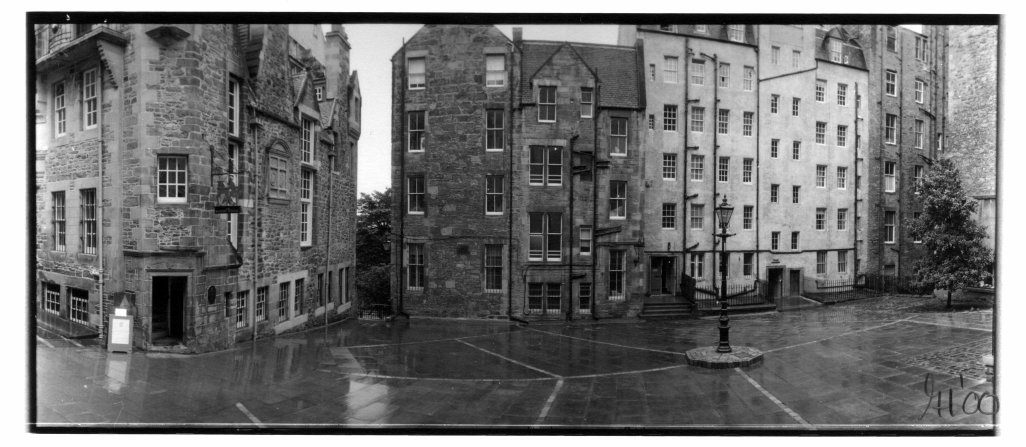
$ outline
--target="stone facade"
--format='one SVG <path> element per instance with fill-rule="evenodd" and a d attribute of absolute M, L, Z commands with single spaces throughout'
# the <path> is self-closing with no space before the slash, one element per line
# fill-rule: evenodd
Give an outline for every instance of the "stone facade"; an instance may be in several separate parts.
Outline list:
<path fill-rule="evenodd" d="M 103 325 L 111 306 L 126 302 L 135 324 L 134 344 L 143 348 L 168 341 L 185 345 L 191 352 L 223 349 L 253 337 L 254 322 L 259 334 L 272 334 L 325 322 L 345 315 L 353 299 L 355 212 L 355 136 L 350 130 L 348 43 L 340 26 L 325 35 L 318 26 L 306 26 L 302 34 L 316 36 L 310 48 L 300 45 L 287 25 L 122 25 L 115 27 L 77 25 L 65 41 L 54 42 L 65 26 L 39 25 L 36 38 L 73 56 L 61 59 L 51 50 L 38 54 L 38 97 L 45 123 L 36 129 L 45 159 L 45 178 L 40 193 L 44 209 L 52 210 L 52 192 L 64 191 L 68 200 L 76 189 L 95 188 L 99 191 L 103 238 L 99 255 L 69 254 L 82 251 L 69 244 L 63 252 L 44 242 L 37 247 L 41 314 L 47 315 L 43 290 L 54 285 L 69 287 L 67 276 L 90 280 L 90 313 L 84 325 L 105 335 Z M 56 135 L 54 82 L 82 82 L 82 72 L 95 66 L 101 69 L 99 126 Z M 218 214 L 219 187 L 230 179 L 238 186 L 238 214 Z M 164 168 L 181 159 L 185 195 L 177 199 L 161 184 L 169 177 Z M 255 288 L 270 286 L 263 321 L 254 321 Z M 311 207 L 308 244 L 300 241 L 301 207 Z M 77 199 L 66 201 L 68 229 L 79 222 Z M 68 117 L 84 118 L 81 102 L 66 100 Z M 40 215 L 38 228 L 42 234 L 52 234 L 52 216 Z M 59 317 L 67 316 L 67 293 L 62 293 Z M 289 304 L 279 319 L 278 297 L 287 297 Z M 334 90 L 324 90 L 324 78 L 332 78 Z M 105 152 L 103 163 L 96 156 L 101 143 Z M 97 175 L 102 164 L 103 187 L 98 187 Z M 325 65 L 324 54 L 332 54 L 333 65 Z M 322 293 L 325 272 L 332 281 Z M 323 98 L 315 98 L 314 86 L 321 88 Z M 97 274 L 102 267 L 102 298 Z M 313 149 L 304 160 L 304 143 Z M 287 295 L 279 294 L 279 285 L 286 284 Z M 67 129 L 80 129 L 72 118 Z M 81 88 L 66 88 L 75 95 Z"/>

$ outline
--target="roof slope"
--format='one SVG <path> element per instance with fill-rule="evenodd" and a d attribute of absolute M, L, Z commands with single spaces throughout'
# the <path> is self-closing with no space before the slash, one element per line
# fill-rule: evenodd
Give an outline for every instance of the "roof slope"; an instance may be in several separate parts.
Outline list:
<path fill-rule="evenodd" d="M 523 103 L 531 104 L 535 102 L 530 84 L 534 75 L 552 56 L 564 46 L 568 46 L 579 55 L 584 62 L 597 76 L 602 85 L 599 94 L 599 106 L 604 107 L 629 108 L 641 108 L 640 99 L 642 95 L 639 86 L 639 76 L 637 62 L 638 53 L 636 47 L 601 45 L 539 41 L 524 41 L 521 47 L 522 56 L 521 94 Z"/>

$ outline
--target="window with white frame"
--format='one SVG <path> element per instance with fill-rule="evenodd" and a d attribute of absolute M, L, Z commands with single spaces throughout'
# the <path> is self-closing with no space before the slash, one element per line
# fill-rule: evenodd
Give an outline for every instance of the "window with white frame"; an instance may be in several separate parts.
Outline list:
<path fill-rule="evenodd" d="M 800 201 L 799 202 L 800 196 L 800 186 L 796 185 L 792 185 L 792 203 L 797 205 Z"/>
<path fill-rule="evenodd" d="M 705 75 L 705 64 L 704 60 L 700 59 L 692 59 L 691 72 L 691 83 L 695 85 L 704 85 Z"/>
<path fill-rule="evenodd" d="M 913 214 L 913 220 L 917 222 L 920 218 L 922 213 L 918 211 L 915 211 L 911 214 Z M 922 243 L 922 239 L 921 235 L 916 235 L 918 236 L 913 238 L 913 243 Z"/>
<path fill-rule="evenodd" d="M 816 187 L 821 188 L 826 188 L 826 165 L 816 165 Z"/>
<path fill-rule="evenodd" d="M 61 299 L 61 292 L 60 285 L 53 283 L 44 283 L 45 287 L 43 305 L 44 310 L 49 313 L 58 314 L 60 313 Z"/>
<path fill-rule="evenodd" d="M 650 81 L 655 82 L 656 80 L 656 65 L 654 64 L 649 64 L 649 75 Z"/>
<path fill-rule="evenodd" d="M 771 233 L 771 250 L 779 250 L 780 231 L 776 231 Z"/>
<path fill-rule="evenodd" d="M 240 136 L 240 104 L 241 100 L 240 91 L 240 83 L 234 78 L 229 77 L 228 86 L 228 131 L 229 135 L 236 136 Z"/>
<path fill-rule="evenodd" d="M 585 313 L 590 313 L 590 305 L 592 293 L 592 283 L 579 283 L 578 290 L 578 299 L 579 303 L 578 307 L 580 312 Z"/>
<path fill-rule="evenodd" d="M 815 226 L 816 230 L 822 231 L 826 230 L 826 208 L 817 208 L 815 212 Z"/>
<path fill-rule="evenodd" d="M 719 84 L 718 84 L 720 88 L 729 88 L 730 80 L 730 64 L 726 63 L 720 63 L 719 66 Z"/>
<path fill-rule="evenodd" d="M 503 258 L 502 260 L 503 245 L 499 244 L 485 244 L 484 262 L 485 278 L 484 290 L 487 292 L 501 292 L 503 288 L 502 284 L 503 274 Z"/>
<path fill-rule="evenodd" d="M 590 118 L 593 116 L 594 94 L 594 88 L 585 88 L 581 87 L 581 118 Z"/>
<path fill-rule="evenodd" d="M 562 184 L 562 148 L 557 147 L 531 146 L 530 150 L 529 165 L 529 185 L 541 185 L 558 186 Z"/>
<path fill-rule="evenodd" d="M 793 50 L 792 53 L 792 68 L 796 69 L 800 67 L 801 52 L 798 50 Z"/>
<path fill-rule="evenodd" d="M 779 184 L 771 184 L 770 187 L 770 202 L 773 203 L 778 203 L 779 201 Z"/>
<path fill-rule="evenodd" d="M 158 176 L 158 194 L 157 199 L 158 203 L 185 203 L 187 200 L 187 180 L 188 160 L 188 156 L 168 155 L 158 155 L 158 168 L 157 172 Z"/>
<path fill-rule="evenodd" d="M 780 97 L 781 96 L 773 94 L 775 95 L 771 95 L 770 104 L 770 113 L 773 114 L 777 114 L 779 109 L 779 101 Z"/>
<path fill-rule="evenodd" d="M 80 237 L 81 241 L 80 246 L 83 254 L 97 254 L 97 218 L 96 195 L 96 189 L 82 189 L 80 192 Z"/>
<path fill-rule="evenodd" d="M 800 100 L 800 98 L 794 97 L 792 100 L 792 116 L 799 116 Z"/>
<path fill-rule="evenodd" d="M 754 112 L 743 112 L 743 136 L 753 136 Z"/>
<path fill-rule="evenodd" d="M 847 85 L 838 83 L 837 86 L 837 106 L 846 106 L 847 89 Z"/>
<path fill-rule="evenodd" d="M 486 110 L 486 143 L 485 147 L 486 151 L 502 151 L 504 147 L 505 136 L 504 133 L 504 110 Z"/>
<path fill-rule="evenodd" d="M 704 223 L 704 204 L 696 204 L 692 203 L 690 206 L 690 214 L 689 218 L 690 222 L 689 228 L 693 230 L 699 230 L 703 229 Z"/>
<path fill-rule="evenodd" d="M 408 122 L 407 131 L 407 149 L 411 152 L 417 152 L 424 151 L 425 147 L 424 145 L 425 135 L 426 111 L 412 111 L 407 113 Z"/>
<path fill-rule="evenodd" d="M 426 207 L 425 184 L 425 180 L 423 175 L 412 175 L 408 177 L 408 185 L 407 189 L 408 199 L 408 214 L 413 214 L 420 215 L 425 213 Z"/>
<path fill-rule="evenodd" d="M 698 280 L 704 279 L 704 261 L 705 253 L 690 253 L 689 260 L 689 276 Z"/>
<path fill-rule="evenodd" d="M 611 300 L 623 300 L 625 295 L 626 252 L 626 250 L 609 250 L 610 260 L 608 274 L 609 279 L 608 292 L 608 298 Z"/>
<path fill-rule="evenodd" d="M 650 130 L 654 130 L 655 128 L 655 121 L 654 114 L 649 114 L 648 117 L 648 129 Z"/>
<path fill-rule="evenodd" d="M 776 46 L 772 46 L 771 49 L 771 63 L 775 65 L 779 65 L 779 63 L 780 47 Z"/>
<path fill-rule="evenodd" d="M 924 175 L 925 169 L 923 165 L 914 165 L 913 176 L 913 187 L 915 191 L 919 191 Z"/>
<path fill-rule="evenodd" d="M 836 136 L 837 140 L 836 142 L 838 147 L 845 147 L 846 145 L 847 129 L 847 125 L 837 125 L 837 132 Z"/>
<path fill-rule="evenodd" d="M 916 119 L 914 125 L 914 147 L 917 149 L 924 149 L 924 139 L 925 121 Z"/>
<path fill-rule="evenodd" d="M 888 243 L 890 244 L 895 243 L 896 236 L 895 233 L 896 213 L 893 211 L 885 211 L 884 222 L 884 243 Z"/>
<path fill-rule="evenodd" d="M 538 122 L 556 122 L 556 86 L 539 86 L 538 107 Z"/>
<path fill-rule="evenodd" d="M 664 56 L 663 81 L 666 83 L 678 83 L 678 58 L 673 56 Z"/>
<path fill-rule="evenodd" d="M 237 329 L 238 328 L 248 327 L 248 304 L 249 290 L 244 291 L 237 292 L 236 303 L 235 324 Z"/>
<path fill-rule="evenodd" d="M 817 144 L 825 144 L 825 140 L 826 122 L 816 122 L 815 136 L 815 140 Z"/>
<path fill-rule="evenodd" d="M 627 122 L 627 118 L 617 117 L 610 117 L 610 151 L 611 155 L 623 156 L 627 155 L 627 143 L 628 137 Z"/>
<path fill-rule="evenodd" d="M 847 273 L 847 258 L 848 254 L 847 250 L 837 250 L 837 273 Z"/>
<path fill-rule="evenodd" d="M 61 80 L 53 85 L 54 113 L 54 121 L 55 125 L 54 130 L 56 136 L 63 136 L 66 132 L 66 88 L 65 81 Z"/>
<path fill-rule="evenodd" d="M 742 182 L 746 184 L 751 184 L 753 181 L 753 166 L 754 160 L 751 158 L 744 158 L 743 161 Z"/>
<path fill-rule="evenodd" d="M 691 154 L 690 158 L 690 162 L 688 167 L 690 172 L 690 181 L 704 181 L 704 155 Z"/>
<path fill-rule="evenodd" d="M 423 290 L 425 282 L 425 248 L 423 243 L 411 243 L 407 245 L 407 288 L 413 290 Z"/>
<path fill-rule="evenodd" d="M 799 250 L 800 244 L 799 245 L 800 239 L 800 232 L 791 232 L 791 250 Z"/>
<path fill-rule="evenodd" d="M 311 246 L 313 230 L 312 224 L 314 212 L 313 209 L 313 192 L 314 176 L 313 172 L 304 168 L 301 172 L 300 205 L 301 205 L 300 220 L 300 246 Z"/>
<path fill-rule="evenodd" d="M 558 314 L 560 310 L 561 288 L 561 283 L 540 283 L 532 282 L 528 284 L 528 313 L 549 314 Z"/>
<path fill-rule="evenodd" d="M 817 79 L 815 86 L 815 100 L 820 103 L 825 102 L 825 91 L 827 82 L 825 80 Z"/>
<path fill-rule="evenodd" d="M 289 162 L 286 158 L 271 154 L 268 158 L 268 171 L 269 175 L 268 190 L 270 198 L 288 199 L 289 181 Z"/>
<path fill-rule="evenodd" d="M 886 26 L 886 49 L 893 52 L 896 51 L 896 31 L 895 27 L 891 26 Z"/>
<path fill-rule="evenodd" d="M 267 312 L 267 299 L 269 288 L 267 286 L 257 288 L 255 308 L 255 317 L 256 321 L 261 321 L 266 319 Z"/>
<path fill-rule="evenodd" d="M 81 289 L 68 287 L 69 297 L 69 302 L 70 306 L 68 316 L 73 321 L 82 324 L 88 324 L 88 317 L 89 313 L 88 308 L 88 291 Z"/>
<path fill-rule="evenodd" d="M 504 54 L 488 54 L 486 57 L 486 87 L 501 87 L 505 85 L 506 77 L 506 69 L 505 62 L 506 58 Z"/>
<path fill-rule="evenodd" d="M 842 231 L 846 230 L 847 209 L 842 208 L 837 210 L 837 227 L 836 225 L 838 231 Z"/>
<path fill-rule="evenodd" d="M 842 58 L 842 44 L 840 40 L 836 39 L 830 39 L 830 56 L 832 62 L 841 63 L 843 59 Z"/>
<path fill-rule="evenodd" d="M 321 86 L 315 86 L 314 89 L 315 97 L 317 101 L 323 101 L 324 97 L 324 88 Z"/>
<path fill-rule="evenodd" d="M 731 41 L 738 42 L 745 42 L 745 25 L 728 25 L 728 36 Z"/>
<path fill-rule="evenodd" d="M 609 219 L 625 219 L 627 215 L 627 211 L 626 207 L 627 201 L 627 181 L 610 181 L 609 192 Z"/>
<path fill-rule="evenodd" d="M 677 105 L 664 104 L 664 109 L 664 118 L 663 116 L 664 131 L 670 131 L 677 132 Z"/>
<path fill-rule="evenodd" d="M 925 92 L 925 84 L 923 81 L 916 79 L 914 82 L 914 94 L 915 102 L 921 104 L 924 102 Z"/>
<path fill-rule="evenodd" d="M 754 253 L 743 253 L 743 276 L 753 276 L 754 272 Z"/>
<path fill-rule="evenodd" d="M 295 280 L 294 285 L 295 288 L 294 293 L 294 298 L 292 301 L 293 316 L 299 316 L 303 314 L 303 304 L 305 292 L 305 279 L 300 278 Z"/>
<path fill-rule="evenodd" d="M 745 66 L 743 76 L 743 91 L 753 91 L 754 81 L 755 72 L 754 67 L 749 66 Z"/>
<path fill-rule="evenodd" d="M 779 144 L 780 140 L 778 139 L 771 139 L 770 154 L 770 158 L 779 158 Z"/>
<path fill-rule="evenodd" d="M 827 272 L 826 268 L 827 260 L 827 251 L 816 251 L 816 273 L 819 275 L 825 275 Z"/>
<path fill-rule="evenodd" d="M 928 60 L 928 41 L 926 37 L 922 36 L 915 36 L 915 57 L 916 59 L 924 62 Z"/>
<path fill-rule="evenodd" d="M 579 228 L 579 254 L 583 256 L 590 256 L 592 253 L 592 228 L 589 226 L 583 226 Z"/>
<path fill-rule="evenodd" d="M 722 183 L 728 182 L 729 176 L 729 157 L 718 157 L 717 174 L 717 181 Z"/>
<path fill-rule="evenodd" d="M 408 58 L 408 88 L 412 90 L 423 89 L 426 87 L 426 77 L 425 58 L 423 57 Z"/>
<path fill-rule="evenodd" d="M 836 185 L 838 189 L 846 189 L 846 179 L 847 167 L 838 167 L 836 173 Z"/>
<path fill-rule="evenodd" d="M 801 145 L 801 141 L 793 141 L 792 150 L 792 159 L 797 160 L 801 159 L 800 158 Z"/>
<path fill-rule="evenodd" d="M 561 260 L 562 245 L 562 213 L 529 213 L 529 250 L 528 255 L 530 261 L 544 261 L 557 262 Z"/>
<path fill-rule="evenodd" d="M 884 162 L 884 184 L 885 192 L 896 192 L 896 162 Z"/>
<path fill-rule="evenodd" d="M 726 135 L 729 133 L 729 129 L 730 111 L 727 109 L 718 109 L 717 130 L 718 134 L 722 135 Z"/>
<path fill-rule="evenodd" d="M 897 80 L 897 75 L 896 71 L 890 70 L 885 70 L 885 93 L 889 96 L 896 96 L 897 92 L 897 88 L 896 84 Z"/>
<path fill-rule="evenodd" d="M 83 96 L 82 100 L 83 105 L 84 125 L 84 129 L 91 129 L 96 127 L 98 123 L 98 97 L 99 87 L 98 70 L 95 68 L 83 71 L 83 85 L 82 90 Z"/>
<path fill-rule="evenodd" d="M 290 295 L 291 282 L 279 283 L 279 296 L 277 306 L 277 310 L 278 322 L 290 319 L 289 313 L 290 304 Z"/>
<path fill-rule="evenodd" d="M 665 180 L 676 180 L 677 176 L 677 154 L 669 153 L 663 153 L 662 178 Z"/>
<path fill-rule="evenodd" d="M 485 215 L 502 215 L 504 211 L 504 206 L 503 202 L 504 196 L 504 175 L 485 175 Z"/>
<path fill-rule="evenodd" d="M 754 211 L 754 207 L 750 205 L 746 205 L 743 207 L 742 220 L 742 229 L 747 230 L 753 229 Z"/>
<path fill-rule="evenodd" d="M 661 227 L 664 229 L 675 229 L 676 215 L 676 203 L 662 203 Z"/>
<path fill-rule="evenodd" d="M 705 34 L 709 32 L 708 31 L 707 25 L 695 25 L 695 32 L 697 33 L 701 33 Z"/>
<path fill-rule="evenodd" d="M 886 114 L 885 121 L 885 142 L 889 144 L 896 144 L 896 140 L 897 116 L 892 114 Z"/>
<path fill-rule="evenodd" d="M 692 106 L 691 109 L 691 132 L 704 132 L 704 111 L 705 111 L 704 107 Z"/>

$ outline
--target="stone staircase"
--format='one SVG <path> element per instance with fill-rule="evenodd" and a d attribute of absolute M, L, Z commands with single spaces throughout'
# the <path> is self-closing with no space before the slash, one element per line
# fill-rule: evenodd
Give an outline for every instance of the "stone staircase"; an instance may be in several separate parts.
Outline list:
<path fill-rule="evenodd" d="M 647 302 L 643 304 L 642 311 L 638 314 L 639 318 L 646 320 L 660 320 L 677 319 L 692 318 L 693 314 L 691 304 L 686 302 Z"/>

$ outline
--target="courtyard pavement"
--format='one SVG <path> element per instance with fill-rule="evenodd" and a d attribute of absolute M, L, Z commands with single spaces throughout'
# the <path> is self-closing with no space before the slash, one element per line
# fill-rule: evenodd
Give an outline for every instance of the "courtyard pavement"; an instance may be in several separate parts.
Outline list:
<path fill-rule="evenodd" d="M 389 323 L 379 320 L 351 320 L 304 332 L 246 344 L 232 351 L 195 355 L 147 353 L 112 354 L 95 345 L 39 334 L 36 345 L 36 421 L 39 428 L 298 428 L 318 430 L 388 428 L 556 428 L 564 430 L 596 428 L 814 430 L 993 430 L 994 385 L 986 376 L 980 357 L 992 352 L 993 316 L 991 310 L 952 312 L 920 311 L 926 298 L 885 297 L 791 312 L 732 316 L 731 344 L 751 346 L 766 352 L 763 364 L 745 368 L 714 370 L 686 365 L 684 351 L 717 343 L 715 318 L 658 322 L 622 321 L 535 323 L 523 327 L 505 322 L 416 318 Z"/>

